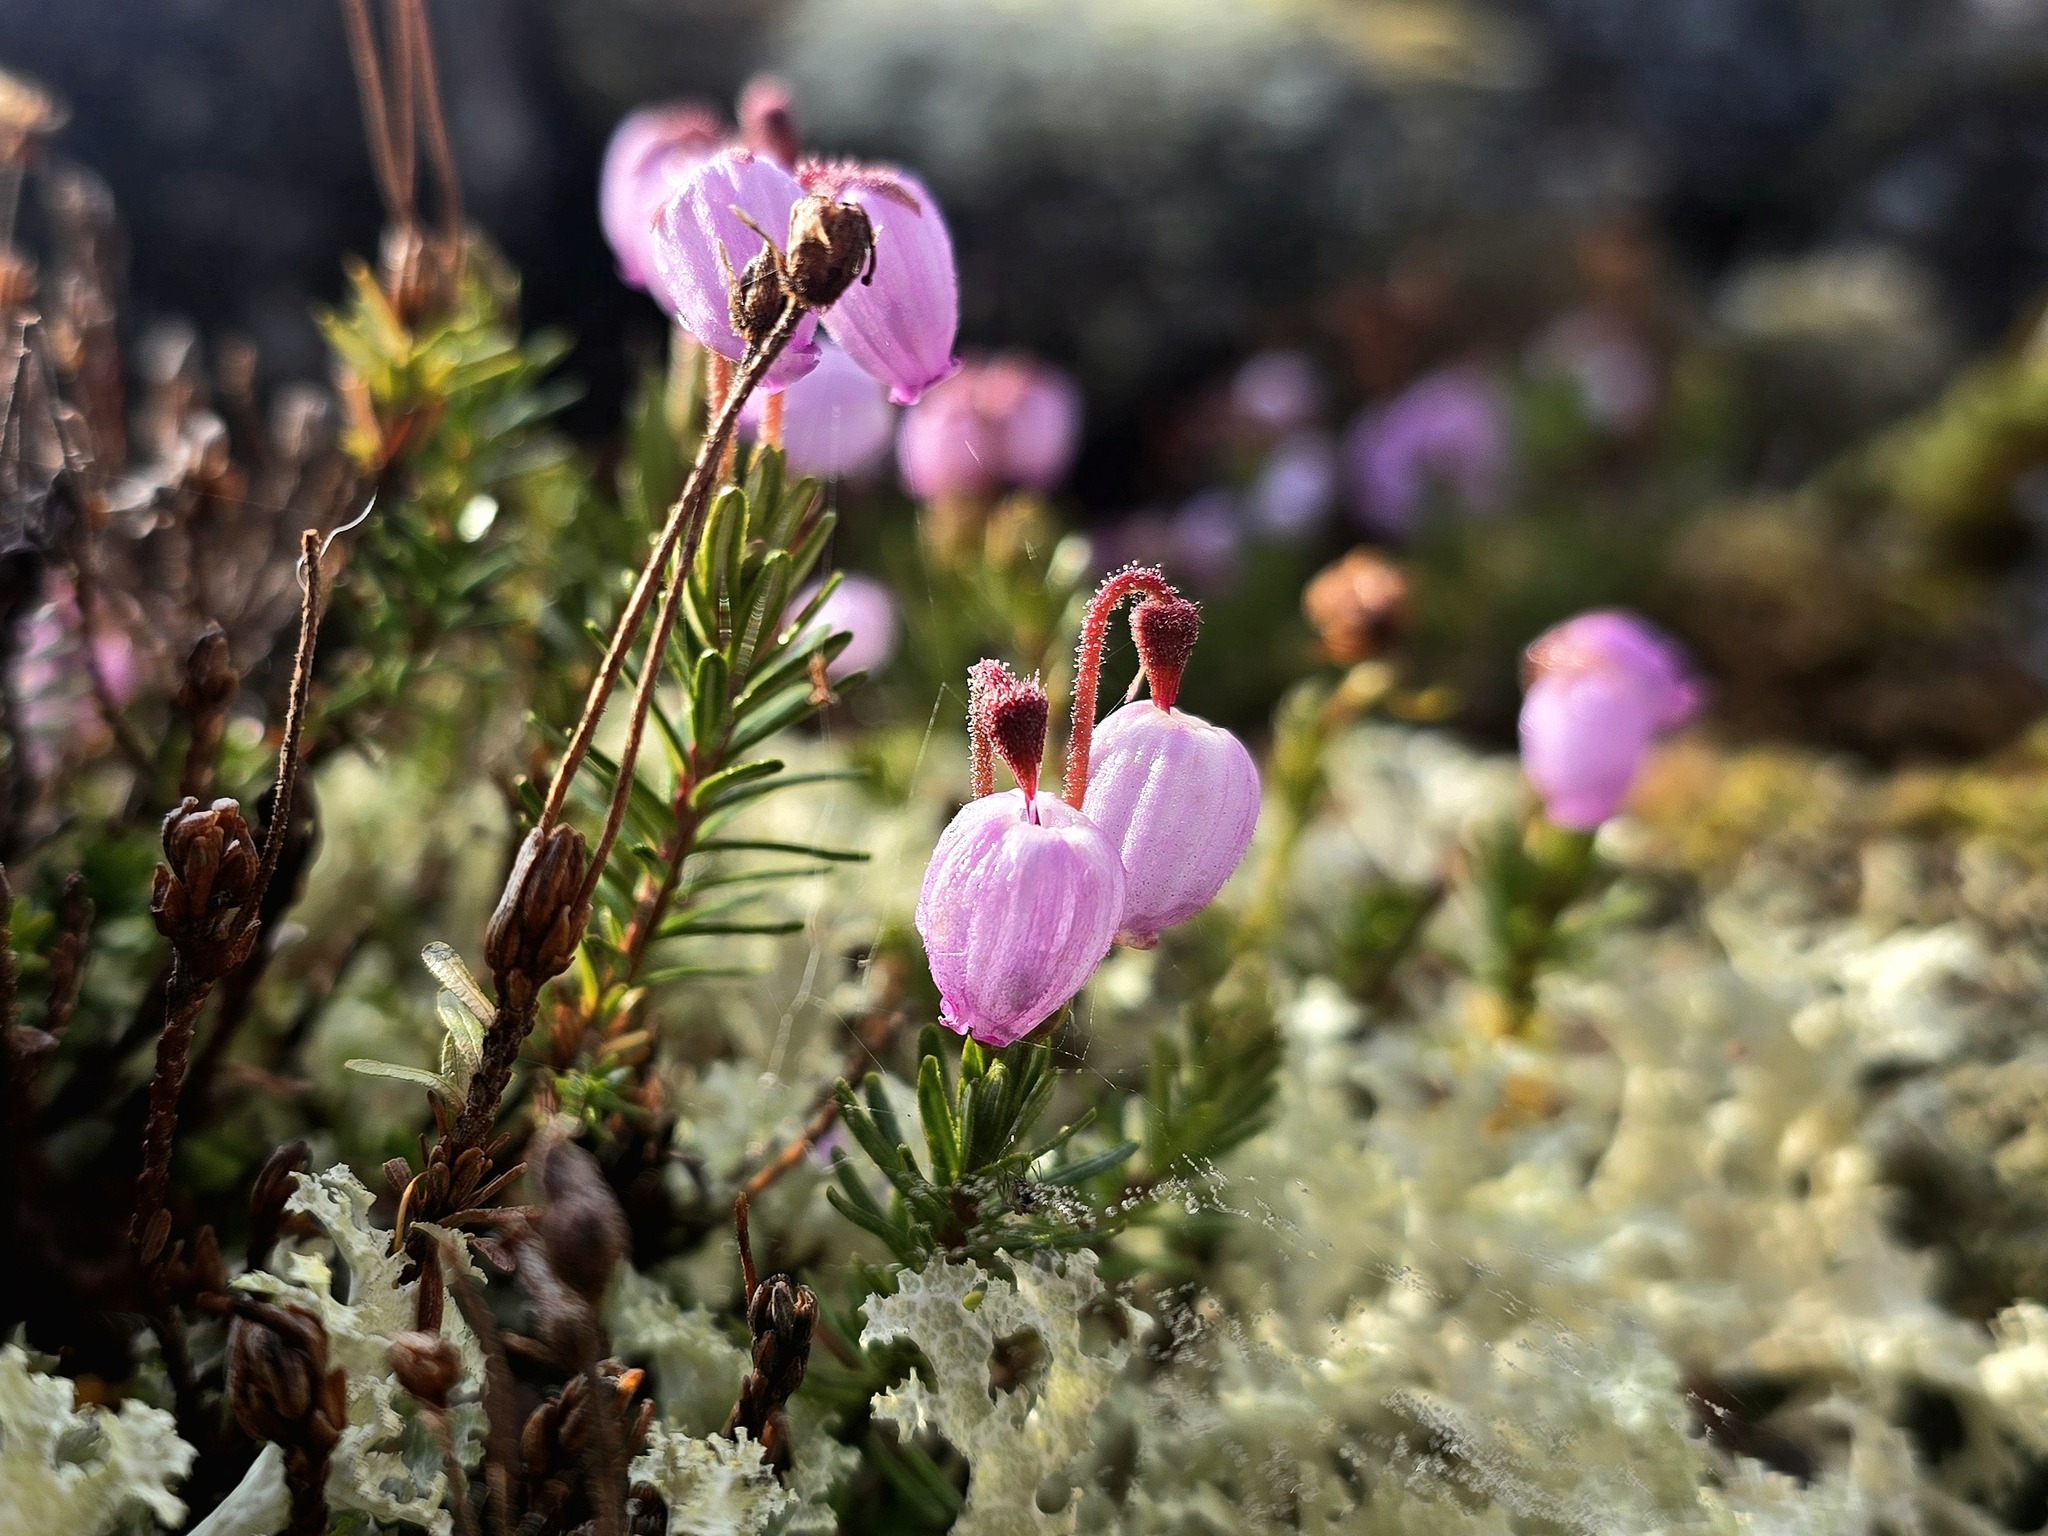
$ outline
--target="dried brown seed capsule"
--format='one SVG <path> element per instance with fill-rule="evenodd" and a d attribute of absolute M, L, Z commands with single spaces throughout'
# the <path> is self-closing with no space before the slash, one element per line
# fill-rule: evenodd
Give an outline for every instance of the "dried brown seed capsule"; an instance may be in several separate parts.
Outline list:
<path fill-rule="evenodd" d="M 164 821 L 162 837 L 166 863 L 157 868 L 150 909 L 159 931 L 171 940 L 181 960 L 197 978 L 218 978 L 243 960 L 257 938 L 253 923 L 235 937 L 240 912 L 254 896 L 260 861 L 256 845 L 236 801 L 223 798 L 204 808 L 189 795 Z"/>
<path fill-rule="evenodd" d="M 579 899 L 587 860 L 584 838 L 576 829 L 560 823 L 550 829 L 535 828 L 525 838 L 486 932 L 486 959 L 495 977 L 521 976 L 535 986 L 561 973 L 572 960 L 587 923 L 588 912 Z"/>
<path fill-rule="evenodd" d="M 576 1144 L 558 1139 L 549 1144 L 540 1159 L 539 1173 L 546 1204 L 534 1225 L 554 1274 L 594 1307 L 600 1304 L 614 1273 L 627 1251 L 629 1236 L 623 1209 L 594 1156 Z"/>
<path fill-rule="evenodd" d="M 749 348 L 757 348 L 765 344 L 781 316 L 787 300 L 784 290 L 780 260 L 765 244 L 732 280 L 729 302 L 730 316 L 735 330 Z"/>
<path fill-rule="evenodd" d="M 1399 567 L 1372 551 L 1359 547 L 1317 574 L 1303 590 L 1302 609 L 1329 659 L 1341 665 L 1350 665 L 1381 655 L 1404 635 L 1409 623 L 1409 584 Z"/>
<path fill-rule="evenodd" d="M 838 202 L 815 192 L 801 199 L 792 210 L 787 254 L 784 261 L 784 283 L 790 295 L 809 309 L 828 309 L 856 280 L 871 281 L 874 268 L 874 231 L 866 211 L 856 204 Z"/>
<path fill-rule="evenodd" d="M 457 1349 L 446 1336 L 437 1332 L 414 1331 L 399 1334 L 391 1344 L 389 1356 L 394 1374 L 404 1390 L 423 1403 L 438 1410 L 446 1410 L 449 1396 L 459 1378 L 460 1363 Z"/>
<path fill-rule="evenodd" d="M 346 1423 L 345 1375 L 328 1369 L 328 1346 L 324 1329 L 310 1311 L 289 1305 L 263 1308 L 254 1315 L 237 1315 L 229 1329 L 227 1383 L 229 1403 L 239 1426 L 250 1436 L 322 1458 L 331 1451 Z"/>

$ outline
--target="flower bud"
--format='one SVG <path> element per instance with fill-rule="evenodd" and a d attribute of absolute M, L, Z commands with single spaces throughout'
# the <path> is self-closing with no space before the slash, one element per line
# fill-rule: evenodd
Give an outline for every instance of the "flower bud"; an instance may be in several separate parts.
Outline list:
<path fill-rule="evenodd" d="M 156 870 L 150 910 L 159 931 L 172 941 L 182 960 L 196 976 L 217 978 L 245 959 L 257 936 L 252 925 L 230 946 L 243 909 L 253 897 L 261 860 L 249 829 L 235 800 L 222 798 L 203 810 L 196 799 L 188 796 L 164 821 L 162 839 L 166 862 Z"/>
<path fill-rule="evenodd" d="M 1519 723 L 1524 771 L 1544 802 L 1546 815 L 1560 826 L 1589 831 L 1613 816 L 1623 803 L 1655 737 L 1684 723 L 1699 707 L 1702 692 L 1677 644 L 1635 615 L 1608 609 L 1585 614 L 1545 633 L 1527 649 L 1526 668 L 1529 680 Z"/>
<path fill-rule="evenodd" d="M 256 1315 L 237 1315 L 230 1324 L 227 1346 L 227 1397 L 237 1424 L 253 1439 L 273 1442 L 297 1452 L 323 1459 L 333 1448 L 347 1422 L 345 1374 L 328 1368 L 328 1340 L 316 1316 L 298 1306 L 263 1306 Z"/>
<path fill-rule="evenodd" d="M 1326 656 L 1339 665 L 1348 666 L 1382 655 L 1405 634 L 1410 618 L 1408 581 L 1399 567 L 1371 550 L 1360 547 L 1318 573 L 1303 590 L 1302 609 Z"/>
<path fill-rule="evenodd" d="M 1029 798 L 1020 790 L 981 797 L 965 806 L 942 834 L 925 874 L 914 918 L 942 998 L 942 1023 L 998 1049 L 1023 1038 L 1077 994 L 1113 943 L 1125 901 L 1125 876 L 1114 847 L 1091 820 L 1051 795 Z"/>
<path fill-rule="evenodd" d="M 1184 671 L 1200 634 L 1200 613 L 1198 605 L 1182 597 L 1154 598 L 1141 603 L 1130 617 L 1134 643 L 1153 703 L 1162 711 L 1172 711 Z"/>
<path fill-rule="evenodd" d="M 486 961 L 495 977 L 520 976 L 535 985 L 563 972 L 572 960 L 587 923 L 588 911 L 579 899 L 586 870 L 586 849 L 582 834 L 564 823 L 550 829 L 534 828 L 523 841 L 497 906 L 487 926 L 485 944 Z"/>
<path fill-rule="evenodd" d="M 1036 794 L 1050 712 L 1049 700 L 1037 678 L 1017 679 L 1004 665 L 984 660 L 971 673 L 971 728 L 984 734 L 997 755 L 1008 766 L 1029 803 Z"/>
<path fill-rule="evenodd" d="M 858 266 L 820 306 L 833 305 L 825 323 L 830 334 L 865 370 L 891 386 L 891 400 L 908 405 L 960 369 L 954 350 L 959 318 L 958 276 L 949 232 L 931 192 L 912 176 L 893 168 L 813 161 L 800 171 L 806 188 L 845 212 L 837 217 L 859 216 L 866 238 L 861 263 L 872 259 L 868 281 L 847 287 Z M 791 258 L 795 266 L 797 237 L 793 228 Z"/>
<path fill-rule="evenodd" d="M 1083 810 L 1117 848 L 1127 886 L 1116 939 L 1135 948 L 1151 947 L 1160 931 L 1195 914 L 1213 899 L 1244 857 L 1260 810 L 1260 778 L 1249 753 L 1232 733 L 1181 710 L 1163 708 L 1154 700 L 1139 700 L 1116 710 L 1097 727 Z"/>
<path fill-rule="evenodd" d="M 710 350 L 736 363 L 745 356 L 748 344 L 733 322 L 733 280 L 766 245 L 761 231 L 785 231 L 803 191 L 794 178 L 773 161 L 742 148 L 730 148 L 699 163 L 659 213 L 652 247 L 653 293 L 678 324 Z M 816 317 L 806 314 L 765 378 L 766 387 L 779 390 L 808 373 L 817 362 Z"/>
<path fill-rule="evenodd" d="M 855 203 L 834 201 L 829 197 L 814 193 L 801 199 L 791 211 L 785 276 L 789 293 L 809 309 L 823 311 L 840 300 L 856 282 L 871 283 L 878 263 L 875 234 L 866 211 Z"/>
<path fill-rule="evenodd" d="M 613 1275 L 630 1247 L 627 1223 L 618 1199 L 592 1153 L 564 1139 L 547 1139 L 538 1164 L 545 1203 L 534 1225 L 549 1264 L 560 1280 L 594 1307 L 600 1304 Z"/>

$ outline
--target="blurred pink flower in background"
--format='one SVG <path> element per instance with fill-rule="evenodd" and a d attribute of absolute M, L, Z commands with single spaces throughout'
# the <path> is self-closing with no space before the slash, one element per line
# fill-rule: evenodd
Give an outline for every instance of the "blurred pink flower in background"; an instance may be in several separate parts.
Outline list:
<path fill-rule="evenodd" d="M 1562 315 L 1541 333 L 1529 348 L 1528 367 L 1536 375 L 1568 379 L 1574 385 L 1587 419 L 1596 427 L 1613 432 L 1630 432 L 1646 424 L 1657 407 L 1660 389 L 1657 359 L 1633 330 L 1606 310 L 1589 306 Z"/>
<path fill-rule="evenodd" d="M 1232 409 L 1240 418 L 1272 434 L 1282 435 L 1314 425 L 1323 406 L 1323 386 L 1315 365 L 1306 353 L 1296 350 L 1270 350 L 1255 354 L 1241 366 L 1231 381 L 1230 398 Z"/>
<path fill-rule="evenodd" d="M 602 229 L 616 259 L 622 282 L 646 290 L 653 281 L 654 220 L 697 165 L 717 151 L 726 136 L 715 112 L 699 102 L 679 101 L 632 112 L 618 124 L 608 144 L 601 169 L 599 207 Z"/>
<path fill-rule="evenodd" d="M 1512 470 L 1513 446 L 1509 404 L 1497 380 L 1476 366 L 1458 365 L 1437 370 L 1418 379 L 1386 405 L 1363 413 L 1347 432 L 1343 451 L 1355 511 L 1370 530 L 1393 538 L 1409 532 L 1433 495 L 1449 493 L 1466 511 L 1493 511 L 1505 500 Z"/>
<path fill-rule="evenodd" d="M 1335 443 L 1323 432 L 1304 429 L 1292 433 L 1274 445 L 1244 496 L 1249 520 L 1256 531 L 1274 538 L 1290 541 L 1310 536 L 1321 528 L 1335 502 L 1339 460 Z"/>
<path fill-rule="evenodd" d="M 834 681 L 857 672 L 872 675 L 886 667 L 896 652 L 899 634 L 899 617 L 893 594 L 882 582 L 862 574 L 847 571 L 810 621 L 812 626 L 850 633 L 852 640 L 828 666 L 827 676 Z M 801 612 L 818 590 L 814 585 L 796 600 L 795 607 Z"/>
<path fill-rule="evenodd" d="M 743 88 L 738 104 L 739 138 L 750 149 L 774 160 L 785 169 L 795 172 L 801 151 L 801 141 L 795 118 L 791 93 L 782 79 L 769 75 L 759 75 L 748 81 Z"/>
<path fill-rule="evenodd" d="M 1226 490 L 1217 488 L 1198 493 L 1182 506 L 1170 522 L 1167 567 L 1196 587 L 1211 592 L 1230 586 L 1238 572 L 1245 544 L 1240 510 L 1236 497 Z"/>
<path fill-rule="evenodd" d="M 1065 477 L 1079 443 L 1082 404 L 1077 386 L 1061 371 L 1020 353 L 968 362 L 957 375 L 937 387 L 905 413 L 897 443 L 899 469 L 906 487 L 919 498 L 989 495 L 1006 488 L 1053 489 Z"/>
<path fill-rule="evenodd" d="M 897 410 L 887 401 L 885 388 L 836 346 L 821 342 L 816 368 L 783 391 L 782 445 L 790 468 L 797 475 L 861 480 L 873 474 L 886 457 L 894 435 Z M 757 391 L 742 409 L 740 427 L 750 437 L 758 434 L 765 411 L 765 398 Z"/>
<path fill-rule="evenodd" d="M 1703 690 L 1678 643 L 1640 617 L 1620 610 L 1599 610 L 1579 616 L 1542 634 L 1526 651 L 1528 685 L 1519 723 L 1523 768 L 1553 822 L 1581 831 L 1596 828 L 1621 808 L 1653 740 L 1687 722 L 1702 704 Z"/>
<path fill-rule="evenodd" d="M 46 579 L 46 600 L 31 613 L 20 630 L 18 651 L 11 664 L 10 685 L 19 701 L 31 768 L 40 778 L 58 770 L 67 757 L 101 751 L 109 737 L 86 666 L 94 666 L 114 705 L 125 705 L 134 697 L 142 681 L 143 663 L 128 635 L 116 627 L 101 625 L 89 657 L 84 645 L 83 624 L 70 579 L 55 572 Z"/>

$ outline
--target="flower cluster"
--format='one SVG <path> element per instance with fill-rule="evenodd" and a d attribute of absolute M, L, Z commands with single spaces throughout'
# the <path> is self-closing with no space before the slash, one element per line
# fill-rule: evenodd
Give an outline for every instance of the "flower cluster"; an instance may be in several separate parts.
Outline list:
<path fill-rule="evenodd" d="M 748 347 L 736 292 L 746 292 L 748 259 L 764 249 L 789 263 L 792 294 L 803 288 L 801 225 L 820 216 L 864 222 L 872 233 L 872 261 L 858 281 L 807 308 L 830 311 L 825 329 L 848 360 L 888 387 L 890 400 L 907 405 L 957 371 L 958 284 L 950 235 L 932 194 L 916 178 L 896 168 L 801 157 L 787 96 L 768 82 L 756 82 L 743 97 L 739 135 L 727 139 L 711 113 L 684 103 L 638 112 L 622 122 L 607 153 L 599 198 L 604 227 L 625 281 L 647 288 L 682 329 L 716 356 L 738 363 Z M 815 315 L 805 314 L 763 382 L 770 391 L 785 390 L 814 372 L 825 355 Z M 787 231 L 788 255 L 784 259 L 775 242 Z"/>
<path fill-rule="evenodd" d="M 1199 609 L 1176 592 L 1156 569 L 1132 567 L 1110 576 L 1096 592 L 1084 621 L 1063 799 L 1038 794 L 1050 703 L 1036 679 L 1020 680 L 999 662 L 983 660 L 971 672 L 969 709 L 975 798 L 947 826 L 927 867 L 915 914 L 949 1027 L 994 1047 L 1021 1040 L 1075 996 L 1115 942 L 1150 948 L 1164 929 L 1201 911 L 1229 879 L 1249 844 L 1259 810 L 1260 779 L 1249 753 L 1232 734 L 1176 707 L 1181 678 L 1199 634 Z M 1094 711 L 1107 626 L 1117 606 L 1139 596 L 1130 623 L 1150 697 L 1124 704 L 1096 729 Z M 1018 788 L 994 792 L 995 759 L 1009 767 Z"/>
<path fill-rule="evenodd" d="M 1687 722 L 1702 704 L 1702 688 L 1678 644 L 1640 617 L 1616 609 L 1587 612 L 1540 635 L 1525 652 L 1526 694 L 1519 722 L 1524 770 L 1541 797 L 1550 819 L 1565 827 L 1589 831 L 1613 815 L 1627 795 L 1652 741 Z"/>

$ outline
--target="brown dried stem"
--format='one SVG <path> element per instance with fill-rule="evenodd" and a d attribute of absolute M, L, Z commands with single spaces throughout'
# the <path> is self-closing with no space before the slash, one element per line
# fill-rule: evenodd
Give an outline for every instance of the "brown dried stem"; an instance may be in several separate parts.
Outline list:
<path fill-rule="evenodd" d="M 220 976 L 235 966 L 222 960 L 253 938 L 265 890 L 281 853 L 295 790 L 298 754 L 320 616 L 321 588 L 318 567 L 319 533 L 308 529 L 301 545 L 307 561 L 299 638 L 270 820 L 256 877 L 241 904 L 233 927 L 204 954 L 187 954 L 175 944 L 165 996 L 165 1022 L 158 1043 L 143 1140 L 143 1161 L 131 1231 L 131 1241 L 152 1277 L 152 1290 L 162 1290 L 155 1270 L 169 1237 L 169 1217 L 164 1202 L 178 1121 L 178 1104 L 197 1018 Z"/>
<path fill-rule="evenodd" d="M 1119 604 L 1135 594 L 1150 600 L 1169 600 L 1180 596 L 1157 569 L 1130 565 L 1105 579 L 1087 606 L 1077 657 L 1076 676 L 1066 763 L 1063 799 L 1078 810 L 1085 798 L 1104 644 L 1110 617 Z"/>
<path fill-rule="evenodd" d="M 686 483 L 641 571 L 592 685 L 583 711 L 552 781 L 538 825 L 548 829 L 559 819 L 572 780 L 587 753 L 601 717 L 652 602 L 655 588 L 674 560 L 675 576 L 666 594 L 654 642 L 648 648 L 626 746 L 619 759 L 619 781 L 604 835 L 590 862 L 592 888 L 618 830 L 644 724 L 646 707 L 674 619 L 677 595 L 693 564 L 716 467 L 736 426 L 741 407 L 787 345 L 806 311 L 790 301 L 764 342 L 743 360 L 737 379 L 716 412 L 700 446 Z"/>

